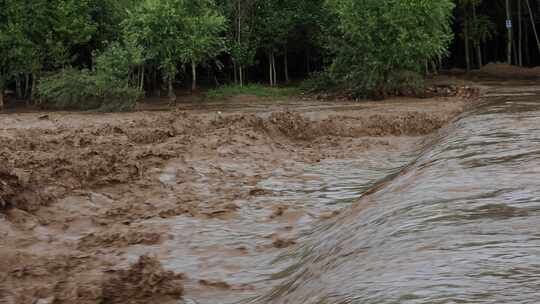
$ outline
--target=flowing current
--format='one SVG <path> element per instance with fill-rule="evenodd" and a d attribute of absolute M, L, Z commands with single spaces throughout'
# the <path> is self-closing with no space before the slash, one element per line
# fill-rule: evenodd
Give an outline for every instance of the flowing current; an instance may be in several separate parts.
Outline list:
<path fill-rule="evenodd" d="M 400 173 L 385 180 L 374 190 L 367 193 L 347 212 L 337 219 L 322 223 L 299 242 L 300 246 L 293 248 L 276 262 L 290 265 L 285 271 L 273 275 L 271 279 L 279 282 L 278 287 L 259 297 L 252 299 L 246 303 L 336 304 L 363 303 L 540 303 L 540 92 L 535 92 L 533 87 L 523 87 L 494 90 L 483 105 L 471 111 L 433 136 L 431 145 L 423 151 L 419 158 Z"/>

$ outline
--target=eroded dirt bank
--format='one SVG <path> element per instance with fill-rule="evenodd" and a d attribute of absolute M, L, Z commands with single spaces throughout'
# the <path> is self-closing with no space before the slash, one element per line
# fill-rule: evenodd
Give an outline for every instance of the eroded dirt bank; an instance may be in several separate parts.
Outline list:
<path fill-rule="evenodd" d="M 439 128 L 464 110 L 474 99 L 474 94 L 464 93 L 459 96 L 424 99 L 396 99 L 383 102 L 339 103 L 300 100 L 281 103 L 249 102 L 206 105 L 183 105 L 173 112 L 143 112 L 123 114 L 95 114 L 53 113 L 0 115 L 0 303 L 182 303 L 182 296 L 204 303 L 221 303 L 249 295 L 266 286 L 260 276 L 274 272 L 269 262 L 296 241 L 297 236 L 318 221 L 335 216 L 371 183 L 409 160 L 421 143 L 423 136 Z"/>

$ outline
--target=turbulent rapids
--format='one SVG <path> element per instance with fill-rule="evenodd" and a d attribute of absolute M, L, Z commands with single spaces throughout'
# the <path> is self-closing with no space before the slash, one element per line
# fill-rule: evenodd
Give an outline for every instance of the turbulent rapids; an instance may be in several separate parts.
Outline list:
<path fill-rule="evenodd" d="M 214 115 L 217 105 L 170 113 L 152 112 L 102 115 L 67 113 L 1 115 L 0 120 L 7 127 L 0 130 L 0 262 L 0 303 L 188 303 L 211 304 L 236 303 L 262 304 L 435 303 L 536 303 L 540 278 L 540 186 L 540 107 L 538 86 L 524 82 L 512 85 L 486 82 L 478 85 L 488 90 L 479 101 L 476 92 L 444 98 L 394 100 L 382 102 L 344 103 L 299 102 L 286 105 L 290 110 L 282 111 L 275 105 L 257 105 L 248 109 L 230 110 L 221 117 Z"/>
<path fill-rule="evenodd" d="M 399 174 L 388 179 L 360 199 L 352 209 L 341 216 L 323 223 L 275 263 L 289 264 L 285 271 L 276 274 L 270 279 L 279 281 L 278 287 L 248 303 L 340 303 L 535 303 L 540 297 L 540 184 L 540 105 L 538 93 L 527 87 L 492 90 L 484 105 L 470 111 L 429 139 L 433 144 L 423 150 L 419 158 Z"/>

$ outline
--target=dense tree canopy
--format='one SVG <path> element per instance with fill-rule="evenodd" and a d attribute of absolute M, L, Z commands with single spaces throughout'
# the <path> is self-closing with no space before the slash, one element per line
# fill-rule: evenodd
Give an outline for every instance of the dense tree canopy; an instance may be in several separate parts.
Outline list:
<path fill-rule="evenodd" d="M 540 40 L 536 51 L 536 24 L 540 1 L 528 0 L 409 0 L 141 0 L 1 0 L 0 8 L 0 99 L 7 88 L 19 98 L 55 104 L 59 98 L 74 107 L 90 97 L 102 107 L 111 94 L 120 99 L 125 92 L 131 101 L 137 93 L 147 95 L 167 91 L 174 100 L 174 88 L 191 82 L 191 89 L 197 89 L 198 79 L 208 84 L 267 82 L 271 85 L 289 82 L 293 78 L 305 78 L 313 72 L 319 71 L 317 84 L 337 86 L 359 95 L 392 94 L 417 81 L 426 70 L 442 63 L 474 68 L 491 61 L 501 61 L 508 57 L 512 63 L 521 65 L 537 63 L 532 55 L 540 52 Z M 84 83 L 90 96 L 77 94 L 71 89 Z M 515 22 L 510 30 L 504 26 L 507 17 Z M 105 88 L 114 84 L 120 91 Z M 447 57 L 449 50 L 455 55 Z"/>
<path fill-rule="evenodd" d="M 366 0 L 362 1 L 350 0 L 330 0 L 328 6 L 334 11 L 339 22 L 336 27 L 336 35 L 330 35 L 330 44 L 335 54 L 335 59 L 331 70 L 339 81 L 351 86 L 360 93 L 373 92 L 385 94 L 400 87 L 404 77 L 407 78 L 412 73 L 420 74 L 427 61 L 439 61 L 447 52 L 447 47 L 452 38 L 450 27 L 450 20 L 453 4 L 450 0 L 407 1 L 395 0 Z"/>

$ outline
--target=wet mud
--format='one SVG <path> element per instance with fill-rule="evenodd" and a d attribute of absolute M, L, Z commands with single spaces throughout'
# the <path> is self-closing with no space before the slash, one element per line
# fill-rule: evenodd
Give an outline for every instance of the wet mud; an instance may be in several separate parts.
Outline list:
<path fill-rule="evenodd" d="M 474 97 L 467 95 L 421 99 L 404 98 L 378 102 L 327 102 L 300 100 L 288 103 L 237 105 L 184 105 L 174 112 L 142 112 L 121 114 L 35 113 L 0 115 L 0 303 L 182 303 L 191 299 L 201 303 L 223 303 L 251 296 L 271 287 L 261 282 L 260 277 L 274 273 L 282 266 L 270 264 L 284 250 L 296 244 L 298 236 L 307 232 L 319 221 L 335 217 L 380 179 L 398 170 L 416 156 L 425 135 L 443 126 L 473 104 Z"/>

